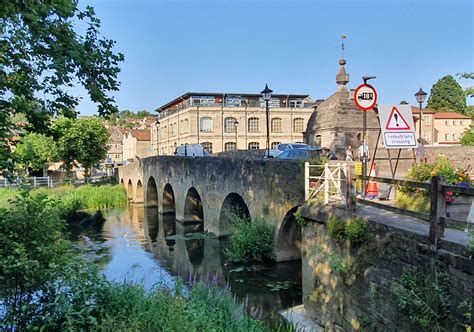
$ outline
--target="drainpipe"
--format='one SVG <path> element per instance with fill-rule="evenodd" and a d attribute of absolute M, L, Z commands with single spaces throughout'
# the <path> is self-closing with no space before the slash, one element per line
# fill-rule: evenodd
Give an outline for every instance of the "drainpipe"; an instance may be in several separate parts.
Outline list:
<path fill-rule="evenodd" d="M 225 94 L 222 95 L 221 113 L 221 151 L 224 151 L 224 110 Z"/>
<path fill-rule="evenodd" d="M 199 106 L 197 106 L 197 144 L 200 144 L 200 125 L 199 110 Z"/>

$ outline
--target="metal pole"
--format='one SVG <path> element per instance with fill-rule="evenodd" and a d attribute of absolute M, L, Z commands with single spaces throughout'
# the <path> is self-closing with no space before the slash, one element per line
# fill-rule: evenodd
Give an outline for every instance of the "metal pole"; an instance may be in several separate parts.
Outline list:
<path fill-rule="evenodd" d="M 420 113 L 419 130 L 419 139 L 422 139 L 422 121 L 423 115 L 422 106 L 422 102 L 419 103 L 420 107 Z"/>
<path fill-rule="evenodd" d="M 270 141 L 269 124 L 269 109 L 268 100 L 266 100 L 266 132 L 267 134 L 266 143 L 267 157 L 269 157 L 270 153 Z"/>
<path fill-rule="evenodd" d="M 235 150 L 238 150 L 238 134 L 237 130 L 238 122 L 235 122 L 235 145 L 236 143 L 235 148 Z"/>
<path fill-rule="evenodd" d="M 367 172 L 367 146 L 368 148 L 367 139 L 367 111 L 364 111 L 363 118 L 363 138 L 362 161 L 363 165 L 362 166 L 363 180 L 362 184 L 363 184 L 363 197 L 365 200 L 366 194 L 366 188 L 367 184 L 366 180 Z"/>

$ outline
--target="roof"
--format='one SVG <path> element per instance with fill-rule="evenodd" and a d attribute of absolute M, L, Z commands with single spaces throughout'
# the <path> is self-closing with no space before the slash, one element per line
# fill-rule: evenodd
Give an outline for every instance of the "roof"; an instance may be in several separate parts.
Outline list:
<path fill-rule="evenodd" d="M 132 135 L 131 136 L 137 139 L 137 141 L 150 141 L 151 139 L 151 134 L 149 129 L 142 129 L 144 130 L 136 129 L 127 130 L 127 133 Z"/>
<path fill-rule="evenodd" d="M 411 106 L 412 112 L 413 114 L 417 114 L 420 113 L 420 109 L 416 107 Z M 424 108 L 426 109 L 422 109 L 424 114 L 433 114 L 436 112 L 432 111 L 434 110 L 428 109 Z"/>
<path fill-rule="evenodd" d="M 437 119 L 471 119 L 471 117 L 459 113 L 451 112 L 438 112 L 434 114 L 434 118 Z"/>
<path fill-rule="evenodd" d="M 261 97 L 261 93 L 235 93 L 213 92 L 188 92 L 157 108 L 155 111 L 160 113 L 164 109 L 172 105 L 181 100 L 184 100 L 192 96 L 233 96 L 256 97 Z M 304 94 L 273 94 L 274 97 L 302 98 L 306 98 L 310 95 Z"/>

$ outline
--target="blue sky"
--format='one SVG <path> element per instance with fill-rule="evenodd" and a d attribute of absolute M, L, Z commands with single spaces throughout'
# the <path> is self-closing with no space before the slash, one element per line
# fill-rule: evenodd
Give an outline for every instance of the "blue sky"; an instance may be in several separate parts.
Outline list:
<path fill-rule="evenodd" d="M 345 57 L 347 61 L 346 69 L 350 76 L 349 87 L 357 87 L 363 75 L 377 75 L 373 84 L 379 93 L 379 104 L 397 103 L 404 100 L 415 104 L 414 94 L 421 87 L 428 92 L 433 84 L 444 75 L 474 70 L 473 19 L 473 1 L 444 0 L 418 1 L 398 0 L 336 1 L 271 0 L 249 1 L 226 0 L 216 1 L 144 1 L 120 0 L 80 1 L 80 6 L 92 5 L 102 22 L 102 31 L 105 36 L 117 41 L 116 50 L 126 54 L 119 78 L 122 83 L 120 91 L 114 94 L 120 110 L 152 110 L 188 91 L 237 92 L 258 93 L 267 85 L 277 93 L 305 93 L 315 99 L 326 98 L 336 90 L 335 76 L 339 68 L 341 34 L 347 34 Z M 79 107 L 81 114 L 96 114 L 96 108 L 86 97 Z"/>

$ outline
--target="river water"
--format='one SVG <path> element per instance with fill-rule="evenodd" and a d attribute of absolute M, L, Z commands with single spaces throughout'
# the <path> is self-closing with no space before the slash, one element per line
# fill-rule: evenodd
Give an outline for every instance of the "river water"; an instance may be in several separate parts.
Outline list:
<path fill-rule="evenodd" d="M 190 274 L 204 279 L 208 274 L 218 275 L 222 283 L 230 282 L 232 293 L 242 300 L 248 297 L 250 307 L 261 307 L 266 318 L 272 317 L 280 310 L 302 303 L 301 286 L 301 261 L 245 266 L 236 266 L 227 263 L 224 253 L 226 241 L 212 238 L 200 232 L 202 224 L 184 226 L 175 220 L 173 216 L 158 214 L 157 208 L 145 208 L 142 206 L 132 205 L 126 208 L 105 210 L 106 221 L 101 231 L 85 230 L 75 236 L 85 258 L 99 265 L 109 280 L 142 283 L 148 290 L 158 283 L 163 283 L 172 286 L 177 277 L 188 278 Z"/>

